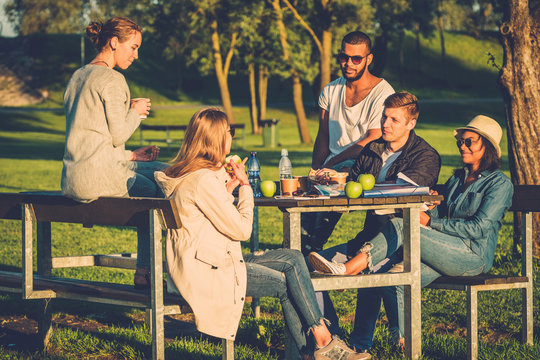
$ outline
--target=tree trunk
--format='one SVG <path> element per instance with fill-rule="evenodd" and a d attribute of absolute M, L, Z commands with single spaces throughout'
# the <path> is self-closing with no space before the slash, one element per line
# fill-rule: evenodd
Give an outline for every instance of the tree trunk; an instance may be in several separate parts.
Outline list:
<path fill-rule="evenodd" d="M 374 59 L 374 63 L 372 71 L 374 75 L 379 77 L 381 76 L 386 64 L 386 60 L 388 55 L 388 48 L 387 50 L 388 42 L 387 35 L 384 31 L 381 35 L 377 36 L 375 40 L 375 44 L 373 48 Z"/>
<path fill-rule="evenodd" d="M 500 28 L 502 42 L 504 53 L 503 65 L 499 75 L 499 85 L 502 91 L 506 109 L 507 134 L 508 138 L 508 152 L 511 176 L 514 184 L 540 185 L 540 131 L 540 71 L 540 48 L 538 44 L 540 37 L 540 10 L 532 7 L 527 0 L 514 0 L 506 3 L 503 23 Z M 533 223 L 533 244 L 535 256 L 540 256 L 540 213 L 535 213 Z M 536 9 L 536 14 L 530 13 Z"/>
<path fill-rule="evenodd" d="M 437 1 L 437 23 L 439 32 L 441 48 L 441 64 L 443 79 L 446 84 L 448 81 L 448 74 L 446 62 L 445 40 L 444 37 L 444 23 L 442 15 L 442 0 Z"/>
<path fill-rule="evenodd" d="M 302 94 L 302 87 L 301 80 L 299 74 L 294 70 L 292 75 L 293 85 L 293 99 L 295 110 L 297 117 L 297 123 L 298 129 L 302 143 L 311 143 L 311 139 L 308 128 L 307 124 L 307 120 L 304 108 Z"/>
<path fill-rule="evenodd" d="M 232 104 L 230 94 L 228 87 L 228 69 L 226 72 L 225 70 L 222 58 L 219 40 L 218 25 L 217 21 L 218 20 L 214 19 L 211 24 L 212 33 L 211 38 L 213 50 L 214 61 L 214 65 L 219 88 L 222 101 L 223 108 L 231 124 L 234 124 L 235 122 L 232 109 Z"/>
<path fill-rule="evenodd" d="M 282 48 L 284 62 L 288 64 L 291 77 L 293 84 L 293 99 L 297 121 L 297 126 L 299 130 L 300 139 L 302 143 L 311 143 L 311 139 L 308 131 L 307 130 L 307 120 L 302 99 L 302 89 L 300 75 L 293 65 L 290 57 L 288 39 L 285 25 L 283 21 L 283 15 L 279 0 L 270 0 L 276 15 L 276 24 L 278 28 L 280 36 L 280 41 Z"/>
<path fill-rule="evenodd" d="M 422 54 L 421 50 L 420 31 L 420 24 L 416 23 L 415 27 L 416 45 L 416 56 L 417 64 L 416 62 L 417 68 L 417 75 L 421 77 L 422 71 Z"/>
<path fill-rule="evenodd" d="M 259 94 L 259 119 L 266 119 L 267 103 L 267 94 L 268 86 L 269 70 L 266 65 L 259 65 L 259 80 L 258 84 Z M 259 134 L 263 130 L 259 128 Z"/>
<path fill-rule="evenodd" d="M 320 55 L 320 85 L 319 94 L 326 85 L 331 81 L 331 77 L 332 41 L 332 34 L 331 30 L 323 30 L 322 37 L 322 51 Z"/>
<path fill-rule="evenodd" d="M 249 91 L 250 95 L 250 117 L 252 128 L 252 134 L 256 134 L 259 132 L 258 127 L 258 120 L 257 113 L 258 115 L 256 98 L 257 96 L 256 90 L 255 75 L 255 67 L 253 63 L 248 64 Z"/>
<path fill-rule="evenodd" d="M 399 42 L 399 77 L 400 87 L 403 88 L 405 87 L 404 75 L 405 71 L 404 58 L 404 43 L 403 45 L 404 39 L 404 31 L 405 30 L 401 29 L 398 34 Z"/>

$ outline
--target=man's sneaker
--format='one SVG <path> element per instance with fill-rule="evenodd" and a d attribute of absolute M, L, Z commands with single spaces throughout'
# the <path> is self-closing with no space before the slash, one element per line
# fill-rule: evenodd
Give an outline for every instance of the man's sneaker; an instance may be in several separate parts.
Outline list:
<path fill-rule="evenodd" d="M 344 275 L 346 270 L 345 265 L 341 263 L 331 262 L 327 260 L 316 252 L 311 252 L 308 256 L 308 260 L 312 267 L 316 270 L 323 273 L 338 275 Z"/>
<path fill-rule="evenodd" d="M 317 360 L 367 360 L 371 359 L 371 355 L 368 353 L 357 353 L 346 345 L 338 336 L 334 336 L 331 342 L 326 346 L 322 348 L 318 349 L 314 352 L 314 359 Z"/>

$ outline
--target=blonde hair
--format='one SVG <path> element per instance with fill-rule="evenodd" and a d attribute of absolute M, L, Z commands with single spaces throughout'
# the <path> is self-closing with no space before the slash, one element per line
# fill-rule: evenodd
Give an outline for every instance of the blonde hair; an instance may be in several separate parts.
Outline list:
<path fill-rule="evenodd" d="M 412 120 L 417 120 L 419 113 L 419 108 L 418 99 L 412 94 L 405 91 L 400 91 L 402 92 L 397 92 L 387 97 L 384 102 L 384 108 L 399 108 L 403 107 L 407 110 L 408 116 L 408 123 Z"/>
<path fill-rule="evenodd" d="M 184 141 L 178 153 L 172 161 L 173 165 L 165 171 L 166 175 L 173 177 L 179 177 L 203 168 L 217 170 L 221 167 L 225 159 L 225 137 L 229 124 L 226 114 L 218 108 L 211 107 L 202 109 L 195 113 L 192 117 L 186 129 Z"/>

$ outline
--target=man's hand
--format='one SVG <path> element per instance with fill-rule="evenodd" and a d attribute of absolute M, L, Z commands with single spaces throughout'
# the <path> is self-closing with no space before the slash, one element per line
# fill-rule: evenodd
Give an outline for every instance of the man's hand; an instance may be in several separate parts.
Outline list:
<path fill-rule="evenodd" d="M 437 200 L 430 203 L 426 203 L 426 206 L 427 204 L 429 210 L 433 210 L 436 206 L 440 205 L 441 201 L 439 200 Z M 434 190 L 430 190 L 430 195 L 438 195 L 438 192 Z"/>
<path fill-rule="evenodd" d="M 157 158 L 159 154 L 159 148 L 154 145 L 150 145 L 152 146 L 148 146 L 140 148 L 136 150 L 132 151 L 132 156 L 131 160 L 134 161 L 144 161 L 142 162 L 151 161 L 155 161 Z"/>

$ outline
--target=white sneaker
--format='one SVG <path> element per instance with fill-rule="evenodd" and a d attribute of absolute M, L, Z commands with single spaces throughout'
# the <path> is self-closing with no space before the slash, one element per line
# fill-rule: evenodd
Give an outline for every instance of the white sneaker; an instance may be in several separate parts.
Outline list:
<path fill-rule="evenodd" d="M 316 270 L 323 273 L 338 275 L 344 275 L 346 270 L 345 264 L 333 262 L 327 260 L 316 252 L 311 252 L 308 256 L 308 260 L 312 267 Z"/>
<path fill-rule="evenodd" d="M 317 360 L 367 360 L 371 359 L 371 355 L 368 353 L 357 353 L 346 345 L 338 336 L 334 336 L 331 342 L 326 346 L 322 348 L 318 349 L 314 352 L 314 359 Z"/>

